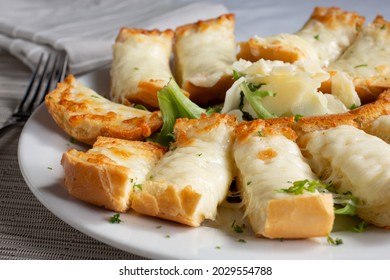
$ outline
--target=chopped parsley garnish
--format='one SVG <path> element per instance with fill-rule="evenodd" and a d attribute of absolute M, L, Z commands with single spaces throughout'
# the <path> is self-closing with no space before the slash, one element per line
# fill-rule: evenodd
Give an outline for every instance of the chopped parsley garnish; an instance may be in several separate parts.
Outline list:
<path fill-rule="evenodd" d="M 98 96 L 93 94 L 92 96 L 91 94 L 91 97 L 96 98 L 101 98 Z"/>
<path fill-rule="evenodd" d="M 198 154 L 195 155 L 199 157 L 202 156 L 202 153 L 198 153 Z"/>
<path fill-rule="evenodd" d="M 277 190 L 277 192 L 284 193 L 288 193 L 297 195 L 302 194 L 306 191 L 311 193 L 315 192 L 318 188 L 321 188 L 326 189 L 327 186 L 315 180 L 313 182 L 306 179 L 305 180 L 301 180 L 293 182 L 292 181 L 292 186 L 288 188 L 284 188 Z"/>
<path fill-rule="evenodd" d="M 316 190 L 322 193 L 331 193 L 333 197 L 334 205 L 335 203 L 334 213 L 341 215 L 356 215 L 356 208 L 358 204 L 358 199 L 349 192 L 343 193 L 339 193 L 335 188 L 332 182 L 324 184 L 316 180 L 312 181 L 306 180 L 301 180 L 292 182 L 292 186 L 288 188 L 284 188 L 276 190 L 276 192 L 283 193 L 287 193 L 297 195 L 304 194 L 304 192 L 315 192 Z"/>
<path fill-rule="evenodd" d="M 234 220 L 231 226 L 236 233 L 242 233 L 244 232 L 245 224 L 240 225 L 236 224 L 236 220 Z"/>
<path fill-rule="evenodd" d="M 320 35 L 318 34 L 314 36 L 314 39 L 319 40 Z"/>
<path fill-rule="evenodd" d="M 134 184 L 133 185 L 132 188 L 133 186 L 133 191 L 138 188 L 140 190 L 142 190 L 142 184 L 136 184 L 135 180 L 137 179 L 131 178 L 130 179 L 130 183 Z"/>
<path fill-rule="evenodd" d="M 261 130 L 258 130 L 257 132 L 259 137 L 263 137 L 264 136 Z"/>
<path fill-rule="evenodd" d="M 109 222 L 113 224 L 116 223 L 120 223 L 123 221 L 120 219 L 120 215 L 121 214 L 117 213 L 115 214 L 109 218 Z"/>
<path fill-rule="evenodd" d="M 383 24 L 380 29 L 382 30 L 386 29 L 386 25 L 384 24 Z"/>
<path fill-rule="evenodd" d="M 364 231 L 369 225 L 370 224 L 364 221 L 362 221 L 356 225 L 352 228 L 352 231 L 359 233 L 365 232 Z"/>
<path fill-rule="evenodd" d="M 338 238 L 334 238 L 336 239 L 332 238 L 329 234 L 327 237 L 327 243 L 333 245 L 339 245 L 343 244 L 343 243 L 342 239 Z"/>
<path fill-rule="evenodd" d="M 50 167 L 46 167 L 50 170 L 54 169 L 51 167 Z"/>
<path fill-rule="evenodd" d="M 164 237 L 169 239 L 171 236 L 169 235 L 167 235 Z"/>
<path fill-rule="evenodd" d="M 297 114 L 295 115 L 294 116 L 294 121 L 297 122 L 298 122 L 301 117 L 303 117 L 303 115 Z"/>
<path fill-rule="evenodd" d="M 369 65 L 367 64 L 360 64 L 358 65 L 357 65 L 353 68 L 357 68 L 366 67 Z"/>
<path fill-rule="evenodd" d="M 242 239 L 238 239 L 238 242 L 242 243 L 246 243 L 246 240 Z"/>
<path fill-rule="evenodd" d="M 219 249 L 218 250 L 222 248 L 219 246 L 215 246 L 215 249 Z"/>
<path fill-rule="evenodd" d="M 352 110 L 357 108 L 360 107 L 355 104 L 353 104 L 350 106 L 350 110 Z"/>

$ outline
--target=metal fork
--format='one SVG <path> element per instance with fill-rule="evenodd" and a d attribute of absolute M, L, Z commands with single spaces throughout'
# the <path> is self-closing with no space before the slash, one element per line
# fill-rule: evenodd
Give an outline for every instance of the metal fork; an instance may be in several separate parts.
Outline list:
<path fill-rule="evenodd" d="M 45 58 L 44 54 L 41 54 L 37 66 L 32 75 L 30 82 L 22 99 L 11 116 L 3 125 L 0 129 L 0 137 L 10 128 L 20 125 L 24 125 L 35 109 L 43 102 L 46 95 L 52 90 L 53 90 L 57 83 L 63 80 L 66 73 L 68 61 L 68 56 L 64 52 L 59 54 L 50 54 Z"/>

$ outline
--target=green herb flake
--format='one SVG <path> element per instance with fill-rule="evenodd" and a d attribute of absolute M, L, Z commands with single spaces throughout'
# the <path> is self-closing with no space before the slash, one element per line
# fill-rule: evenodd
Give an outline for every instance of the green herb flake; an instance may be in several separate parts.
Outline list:
<path fill-rule="evenodd" d="M 327 243 L 333 245 L 337 245 L 335 246 L 339 245 L 343 244 L 343 243 L 342 239 L 338 238 L 332 238 L 329 234 L 327 237 Z"/>
<path fill-rule="evenodd" d="M 140 69 L 138 67 L 134 67 L 134 68 L 132 69 L 136 71 Z"/>
<path fill-rule="evenodd" d="M 259 137 L 263 137 L 264 136 L 261 130 L 258 130 L 257 132 Z"/>
<path fill-rule="evenodd" d="M 294 121 L 297 122 L 298 122 L 301 117 L 303 117 L 303 115 L 297 114 L 295 115 L 294 116 Z"/>
<path fill-rule="evenodd" d="M 386 28 L 386 25 L 384 24 L 383 24 L 380 29 L 383 30 L 387 29 Z"/>
<path fill-rule="evenodd" d="M 282 193 L 287 193 L 297 195 L 302 194 L 306 191 L 307 192 L 313 193 L 318 189 L 326 189 L 327 185 L 323 184 L 316 180 L 310 181 L 306 179 L 304 180 L 300 180 L 292 182 L 292 186 L 288 188 L 284 188 L 276 190 L 277 192 Z"/>
<path fill-rule="evenodd" d="M 118 224 L 122 222 L 124 222 L 120 219 L 120 215 L 121 214 L 117 213 L 115 214 L 109 218 L 109 222 L 113 224 L 118 223 Z"/>
<path fill-rule="evenodd" d="M 166 235 L 166 236 L 164 237 L 168 239 L 172 237 L 170 235 Z"/>
<path fill-rule="evenodd" d="M 222 248 L 219 246 L 215 246 L 215 249 L 220 250 Z"/>
<path fill-rule="evenodd" d="M 101 98 L 97 95 L 93 95 L 95 94 L 91 95 L 91 97 L 96 98 Z"/>
<path fill-rule="evenodd" d="M 157 225 L 156 227 L 157 229 L 161 229 L 162 227 L 162 225 Z"/>
<path fill-rule="evenodd" d="M 51 167 L 47 167 L 49 170 L 53 170 L 53 168 Z"/>
<path fill-rule="evenodd" d="M 238 242 L 243 243 L 247 243 L 247 241 L 243 239 L 238 239 Z"/>
<path fill-rule="evenodd" d="M 359 107 L 360 106 L 355 105 L 357 104 L 353 104 L 350 106 L 350 110 L 353 110 Z"/>
<path fill-rule="evenodd" d="M 365 230 L 369 225 L 370 224 L 364 221 L 362 221 L 356 225 L 352 228 L 352 231 L 359 233 L 361 233 L 365 231 Z"/>
<path fill-rule="evenodd" d="M 202 156 L 202 153 L 198 153 L 198 154 L 195 155 L 199 157 Z"/>
<path fill-rule="evenodd" d="M 367 64 L 360 64 L 353 67 L 356 68 L 366 67 L 369 65 Z"/>
<path fill-rule="evenodd" d="M 236 220 L 234 220 L 231 226 L 236 233 L 242 233 L 244 232 L 245 224 L 240 225 L 236 224 Z"/>
<path fill-rule="evenodd" d="M 319 40 L 320 35 L 318 34 L 314 36 L 315 41 L 316 40 Z"/>

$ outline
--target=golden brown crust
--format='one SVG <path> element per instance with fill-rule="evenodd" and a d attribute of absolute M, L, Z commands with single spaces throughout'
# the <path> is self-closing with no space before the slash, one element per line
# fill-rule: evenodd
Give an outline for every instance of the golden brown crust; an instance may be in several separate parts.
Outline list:
<path fill-rule="evenodd" d="M 262 58 L 266 60 L 279 60 L 290 63 L 306 58 L 306 54 L 300 49 L 296 47 L 288 46 L 281 44 L 277 44 L 277 42 L 273 45 L 263 45 L 253 38 L 250 38 L 248 41 L 239 43 L 240 50 L 237 55 L 237 59 L 243 59 L 248 61 L 255 62 Z"/>
<path fill-rule="evenodd" d="M 131 195 L 134 190 L 131 182 L 134 171 L 128 166 L 124 166 L 118 163 L 114 159 L 107 156 L 102 153 L 90 150 L 86 152 L 82 152 L 72 149 L 63 154 L 61 161 L 64 171 L 64 182 L 69 194 L 85 202 L 119 212 L 125 212 L 130 208 L 131 202 Z M 138 156 L 142 155 L 145 161 L 148 161 L 152 165 L 156 163 L 167 150 L 163 147 L 154 143 L 134 141 L 129 141 L 120 139 L 105 137 L 99 137 L 93 147 L 105 150 L 109 150 L 119 158 L 123 159 L 132 157 L 136 154 Z M 132 150 L 120 147 L 124 146 L 132 147 Z"/>
<path fill-rule="evenodd" d="M 337 7 L 328 7 L 330 8 L 322 7 L 316 7 L 311 15 L 309 20 L 315 20 L 319 21 L 329 28 L 334 29 L 340 28 L 340 24 L 343 25 L 347 25 L 356 29 L 361 30 L 363 26 L 366 18 L 360 15 L 355 12 L 350 12 L 344 11 Z"/>
<path fill-rule="evenodd" d="M 299 135 L 305 133 L 332 128 L 341 125 L 350 125 L 356 127 L 360 129 L 364 129 L 369 126 L 372 122 L 380 116 L 390 114 L 390 90 L 387 90 L 380 95 L 376 101 L 364 105 L 355 109 L 349 111 L 345 113 L 328 115 L 315 116 L 301 117 L 298 122 L 294 123 L 292 127 Z"/>
<path fill-rule="evenodd" d="M 169 186 L 167 187 L 163 186 L 164 191 L 153 195 L 146 191 L 140 192 L 134 195 L 132 207 L 136 212 L 147 215 L 157 217 L 195 227 L 199 226 L 203 220 L 203 217 L 194 216 L 195 211 L 202 195 L 196 192 L 189 186 L 185 187 L 183 190 L 179 191 L 173 186 Z M 153 184 L 160 185 L 157 182 L 146 182 L 145 184 Z"/>
<path fill-rule="evenodd" d="M 201 115 L 200 119 L 195 119 L 181 118 L 177 119 L 174 127 L 174 131 L 176 138 L 174 145 L 177 146 L 188 143 L 189 140 L 192 140 L 189 138 L 194 138 L 194 135 L 207 133 L 212 131 L 215 128 L 219 126 L 223 123 L 228 126 L 232 128 L 236 126 L 237 122 L 236 118 L 232 115 L 215 113 L 210 116 L 203 114 Z"/>
<path fill-rule="evenodd" d="M 251 121 L 246 122 L 242 122 L 237 125 L 235 129 L 236 138 L 238 142 L 245 141 L 249 137 L 253 135 L 264 136 L 279 135 L 283 135 L 289 139 L 294 140 L 297 138 L 295 131 L 291 128 L 294 122 L 294 117 L 284 117 L 280 118 L 275 118 L 266 120 L 258 119 Z"/>
<path fill-rule="evenodd" d="M 162 120 L 159 112 L 151 113 L 120 105 L 107 100 L 95 93 L 87 93 L 88 89 L 80 86 L 74 77 L 70 75 L 63 82 L 58 85 L 56 89 L 46 96 L 45 101 L 46 106 L 49 112 L 58 125 L 68 134 L 77 140 L 84 143 L 91 145 L 95 142 L 98 136 L 114 137 L 131 140 L 140 140 L 150 136 L 152 133 L 160 128 L 162 124 Z M 112 106 L 112 110 L 106 110 L 102 107 Z M 103 103 L 97 103 L 99 98 L 99 102 L 104 99 Z"/>
<path fill-rule="evenodd" d="M 307 195 L 293 196 L 282 199 L 275 199 L 270 201 L 267 208 L 267 219 L 265 223 L 264 231 L 261 235 L 268 238 L 288 238 L 292 239 L 299 238 L 306 238 L 323 236 L 327 236 L 332 230 L 334 220 L 333 201 L 332 194 L 321 194 L 317 195 Z"/>
<path fill-rule="evenodd" d="M 228 13 L 230 14 L 225 14 L 220 16 L 216 18 L 205 20 L 200 20 L 194 23 L 191 23 L 180 26 L 176 28 L 175 32 L 178 40 L 180 40 L 180 37 L 186 35 L 184 34 L 190 31 L 197 32 L 203 32 L 209 28 L 214 25 L 220 25 L 224 23 L 226 21 L 235 21 L 235 15 L 232 13 Z"/>
<path fill-rule="evenodd" d="M 115 41 L 118 42 L 124 42 L 130 37 L 136 35 L 142 34 L 148 36 L 164 36 L 173 39 L 175 35 L 175 33 L 173 30 L 169 29 L 162 31 L 155 29 L 150 30 L 133 28 L 122 27 L 119 32 Z"/>
<path fill-rule="evenodd" d="M 61 161 L 64 171 L 64 182 L 69 194 L 81 200 L 94 205 L 103 206 L 108 209 L 119 212 L 124 212 L 128 210 L 131 202 L 126 203 L 120 201 L 124 197 L 129 180 L 129 171 L 127 168 L 113 164 L 105 157 L 101 155 L 92 155 L 88 158 L 81 152 L 72 149 L 63 154 Z"/>
<path fill-rule="evenodd" d="M 277 37 L 271 42 L 265 44 L 251 37 L 248 41 L 239 43 L 240 49 L 237 55 L 238 60 L 241 58 L 253 62 L 257 61 L 262 58 L 268 60 L 280 60 L 285 62 L 292 63 L 299 60 L 308 59 L 309 55 L 303 48 L 302 44 L 298 47 L 291 44 L 287 44 L 280 41 L 283 36 L 293 35 L 291 34 L 284 34 L 282 37 Z M 302 30 L 312 21 L 318 21 L 320 22 L 329 29 L 349 28 L 357 31 L 362 29 L 365 19 L 363 16 L 361 16 L 354 12 L 348 12 L 336 7 L 324 8 L 326 7 L 315 7 L 313 12 L 301 30 Z"/>

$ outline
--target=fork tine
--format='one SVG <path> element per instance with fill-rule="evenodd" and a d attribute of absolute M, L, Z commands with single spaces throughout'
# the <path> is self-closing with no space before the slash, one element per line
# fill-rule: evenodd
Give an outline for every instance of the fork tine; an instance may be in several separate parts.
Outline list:
<path fill-rule="evenodd" d="M 65 52 L 64 54 L 57 55 L 52 65 L 50 78 L 46 85 L 46 87 L 41 98 L 39 102 L 39 104 L 43 102 L 45 98 L 46 95 L 56 86 L 58 82 L 61 82 L 64 78 L 66 73 L 68 61 L 68 56 Z"/>
<path fill-rule="evenodd" d="M 51 74 L 52 73 L 48 72 L 48 67 L 51 60 L 52 54 L 49 54 L 44 65 L 44 67 L 41 74 L 36 88 L 29 105 L 27 108 L 27 112 L 30 113 L 31 113 L 36 106 L 36 99 L 37 101 L 39 95 L 42 91 L 42 86 L 44 81 L 47 80 L 49 84 L 50 80 L 50 78 L 49 80 Z"/>
<path fill-rule="evenodd" d="M 17 113 L 21 113 L 23 109 L 25 103 L 30 95 L 31 92 L 34 85 L 39 71 L 41 67 L 41 65 L 43 61 L 43 52 L 40 56 L 38 63 L 35 70 L 34 71 L 28 86 L 23 97 L 21 101 L 18 105 L 14 112 Z"/>

